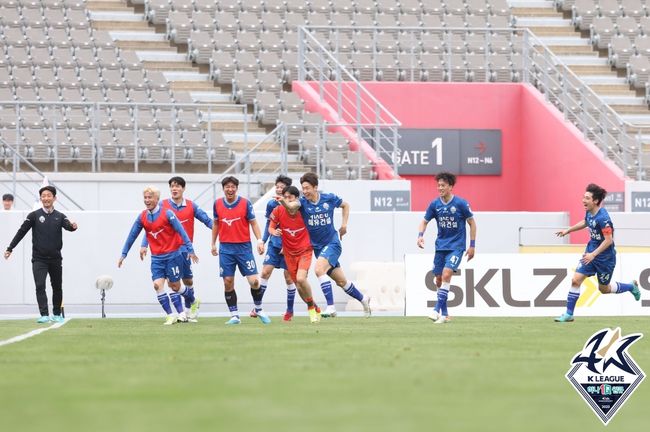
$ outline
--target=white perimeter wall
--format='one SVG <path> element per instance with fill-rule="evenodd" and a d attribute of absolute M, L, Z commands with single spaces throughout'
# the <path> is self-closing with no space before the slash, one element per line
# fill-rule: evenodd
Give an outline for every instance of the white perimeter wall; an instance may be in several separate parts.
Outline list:
<path fill-rule="evenodd" d="M 98 275 L 108 274 L 114 278 L 115 286 L 107 295 L 108 304 L 151 305 L 156 312 L 156 300 L 151 285 L 148 257 L 143 263 L 138 258 L 138 241 L 131 251 L 122 269 L 117 269 L 117 261 L 129 230 L 138 213 L 137 209 L 129 212 L 106 211 L 88 212 L 66 211 L 67 216 L 79 225 L 78 232 L 64 232 L 64 297 L 68 310 L 74 310 L 74 305 L 99 305 L 99 296 L 93 285 Z M 419 212 L 352 212 L 346 237 L 343 242 L 344 250 L 341 262 L 349 278 L 357 279 L 357 269 L 363 270 L 368 267 L 357 263 L 398 263 L 391 274 L 400 273 L 396 284 L 403 288 L 403 259 L 405 254 L 432 253 L 436 226 L 432 224 L 426 235 L 427 249 L 422 251 L 416 247 L 417 228 L 423 214 Z M 476 212 L 476 219 L 478 227 L 477 258 L 482 254 L 498 252 L 517 253 L 519 226 L 546 225 L 549 229 L 541 240 L 554 239 L 552 234 L 554 227 L 567 225 L 565 213 L 486 213 Z M 9 260 L 0 260 L 0 274 L 3 280 L 3 287 L 0 291 L 0 314 L 10 312 L 8 305 L 31 305 L 36 303 L 31 268 L 31 234 L 27 234 Z M 195 248 L 201 260 L 194 268 L 196 288 L 205 305 L 205 311 L 225 312 L 222 281 L 218 277 L 218 259 L 210 255 L 210 230 L 198 225 L 195 229 Z M 28 212 L 0 212 L 0 245 L 4 251 Z M 284 309 L 285 289 L 281 274 L 274 272 L 265 298 L 269 311 L 280 312 Z M 385 281 L 380 272 L 369 275 L 364 271 L 362 290 L 375 289 Z M 250 295 L 243 279 L 238 279 L 236 283 L 242 308 L 250 303 Z M 339 307 L 345 307 L 347 297 L 338 289 L 335 296 Z M 264 214 L 258 211 L 257 216 L 260 223 L 264 223 Z M 318 288 L 315 295 L 323 304 L 321 292 Z M 340 225 L 340 211 L 334 223 Z M 316 280 L 312 277 L 312 287 L 317 288 Z M 259 267 L 263 257 L 258 257 Z"/>

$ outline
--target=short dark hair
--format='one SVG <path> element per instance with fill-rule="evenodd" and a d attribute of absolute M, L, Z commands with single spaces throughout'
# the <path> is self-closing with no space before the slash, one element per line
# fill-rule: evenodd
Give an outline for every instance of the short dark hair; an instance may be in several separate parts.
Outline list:
<path fill-rule="evenodd" d="M 237 188 L 239 185 L 239 181 L 236 177 L 232 176 L 228 176 L 224 178 L 221 180 L 222 188 L 226 186 L 229 183 L 233 183 Z"/>
<path fill-rule="evenodd" d="M 319 181 L 318 176 L 316 173 L 311 172 L 307 172 L 300 178 L 300 182 L 301 184 L 306 182 L 310 184 L 310 185 L 314 187 L 318 186 Z"/>
<path fill-rule="evenodd" d="M 14 196 L 12 194 L 8 193 L 2 196 L 2 200 L 5 201 L 14 201 Z"/>
<path fill-rule="evenodd" d="M 300 192 L 296 186 L 288 186 L 283 189 L 283 195 L 287 193 L 296 197 L 298 197 L 300 196 Z"/>
<path fill-rule="evenodd" d="M 289 177 L 284 175 L 280 175 L 275 179 L 275 183 L 273 184 L 282 183 L 286 186 L 291 186 L 292 184 L 292 179 Z"/>
<path fill-rule="evenodd" d="M 454 174 L 447 172 L 441 172 L 436 175 L 436 181 L 444 180 L 442 181 L 444 181 L 451 186 L 454 186 L 456 182 L 456 177 Z"/>
<path fill-rule="evenodd" d="M 179 185 L 183 188 L 187 187 L 186 186 L 186 184 L 185 179 L 179 176 L 175 176 L 171 178 L 170 178 L 168 182 L 169 186 L 171 186 L 173 182 Z"/>
<path fill-rule="evenodd" d="M 586 188 L 586 192 L 590 192 L 592 195 L 593 200 L 597 202 L 598 206 L 602 203 L 605 198 L 607 194 L 607 191 L 603 188 L 596 184 L 592 183 L 590 183 Z"/>
<path fill-rule="evenodd" d="M 50 191 L 54 197 L 55 195 L 56 197 L 57 192 L 56 188 L 54 186 L 48 185 L 49 186 L 45 186 L 39 189 L 39 196 L 41 196 L 44 191 Z"/>

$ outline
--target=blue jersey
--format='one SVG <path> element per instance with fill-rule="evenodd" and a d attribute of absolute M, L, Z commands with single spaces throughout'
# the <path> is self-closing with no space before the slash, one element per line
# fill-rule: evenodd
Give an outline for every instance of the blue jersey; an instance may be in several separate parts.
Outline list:
<path fill-rule="evenodd" d="M 174 230 L 178 232 L 182 238 L 183 244 L 182 248 L 184 247 L 186 252 L 193 253 L 193 249 L 192 244 L 187 234 L 179 221 L 171 210 L 163 210 L 159 204 L 152 212 L 147 212 L 147 217 L 150 222 L 157 220 L 160 216 L 162 211 L 165 211 L 170 224 Z M 139 214 L 130 231 L 122 251 L 122 257 L 126 257 L 130 249 L 137 238 L 140 232 L 144 228 Z M 180 253 L 180 248 L 179 250 L 164 254 L 156 255 L 152 254 L 152 261 L 163 260 Z"/>
<path fill-rule="evenodd" d="M 334 210 L 342 205 L 343 201 L 340 197 L 334 194 L 324 193 L 319 193 L 319 202 L 313 203 L 304 197 L 300 197 L 300 211 L 309 233 L 312 245 L 316 250 L 321 249 L 332 242 L 339 242 L 338 234 L 333 224 L 334 214 Z"/>
<path fill-rule="evenodd" d="M 460 250 L 464 251 L 466 248 L 466 221 L 474 216 L 467 201 L 454 195 L 448 203 L 444 203 L 440 197 L 432 201 L 426 211 L 424 219 L 428 222 L 435 218 L 438 224 L 438 232 L 435 246 L 436 250 Z"/>
<path fill-rule="evenodd" d="M 585 217 L 585 222 L 589 230 L 590 235 L 590 239 L 586 247 L 586 253 L 592 252 L 600 246 L 604 240 L 603 229 L 611 228 L 613 237 L 614 233 L 614 227 L 606 208 L 600 208 L 596 214 L 594 215 L 587 211 Z M 612 244 L 595 258 L 598 260 L 608 260 L 615 257 L 615 247 L 613 242 Z"/>
<path fill-rule="evenodd" d="M 265 229 L 263 235 L 263 239 L 265 243 L 270 237 L 270 245 L 280 249 L 282 248 L 282 241 L 281 237 L 270 235 L 268 230 L 270 223 L 270 218 L 273 211 L 280 203 L 274 199 L 270 199 L 267 204 L 265 214 L 266 220 L 266 224 Z"/>

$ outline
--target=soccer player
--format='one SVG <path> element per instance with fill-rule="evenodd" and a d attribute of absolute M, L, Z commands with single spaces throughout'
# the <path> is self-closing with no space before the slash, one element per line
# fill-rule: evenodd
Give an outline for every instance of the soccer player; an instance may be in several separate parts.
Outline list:
<path fill-rule="evenodd" d="M 307 230 L 302 216 L 298 213 L 298 209 L 289 207 L 289 203 L 298 201 L 300 194 L 299 190 L 294 186 L 287 186 L 284 190 L 282 195 L 276 199 L 283 206 L 278 206 L 272 211 L 268 231 L 276 238 L 281 239 L 281 246 L 286 262 L 286 266 L 291 278 L 296 281 L 300 295 L 307 305 L 311 324 L 320 322 L 320 315 L 313 299 L 311 288 L 307 279 L 308 272 L 311 264 L 313 250 Z"/>
<path fill-rule="evenodd" d="M 554 320 L 558 322 L 572 322 L 575 307 L 580 294 L 580 288 L 585 278 L 596 275 L 599 283 L 599 291 L 603 294 L 618 294 L 629 292 L 634 296 L 635 300 L 640 300 L 640 291 L 636 279 L 630 283 L 616 282 L 612 284 L 611 279 L 616 263 L 616 254 L 614 242 L 614 226 L 606 209 L 601 207 L 607 193 L 605 189 L 593 183 L 588 185 L 581 201 L 586 211 L 585 218 L 573 226 L 562 231 L 556 232 L 556 236 L 563 237 L 570 233 L 589 227 L 590 239 L 586 246 L 585 251 L 574 273 L 568 295 L 566 312 Z"/>
<path fill-rule="evenodd" d="M 194 228 L 194 219 L 196 218 L 211 230 L 213 224 L 211 218 L 191 200 L 184 198 L 184 193 L 186 186 L 186 180 L 180 176 L 176 176 L 171 178 L 168 182 L 170 188 L 171 198 L 162 201 L 161 205 L 163 209 L 169 209 L 174 213 L 186 232 L 191 242 L 193 242 Z M 181 268 L 181 277 L 183 284 L 177 293 L 184 298 L 186 313 L 190 322 L 196 322 L 200 305 L 200 299 L 195 297 L 193 281 L 193 276 L 189 254 L 184 245 L 180 247 L 183 258 L 183 264 Z M 140 253 L 142 257 L 146 256 L 148 243 L 146 235 L 142 242 Z"/>
<path fill-rule="evenodd" d="M 296 285 L 288 272 L 284 256 L 281 252 L 282 248 L 282 242 L 280 237 L 269 234 L 269 227 L 271 214 L 275 208 L 279 205 L 277 198 L 282 196 L 284 189 L 292 184 L 292 179 L 283 175 L 279 175 L 275 181 L 275 189 L 276 197 L 268 201 L 265 216 L 267 220 L 265 229 L 263 235 L 263 239 L 266 244 L 268 239 L 268 247 L 263 264 L 260 281 L 260 287 L 263 296 L 268 284 L 268 280 L 275 268 L 284 269 L 284 276 L 287 287 L 287 306 L 286 311 L 283 317 L 283 321 L 291 321 L 293 314 L 293 310 L 296 291 Z M 255 308 L 250 313 L 251 318 L 256 316 Z"/>
<path fill-rule="evenodd" d="M 198 258 L 195 254 L 190 239 L 172 210 L 164 208 L 159 204 L 160 192 L 157 188 L 149 186 L 143 190 L 144 204 L 146 208 L 136 219 L 129 233 L 118 262 L 118 269 L 122 266 L 123 262 L 142 229 L 145 231 L 151 252 L 151 269 L 153 285 L 159 302 L 167 315 L 164 325 L 171 325 L 177 322 L 186 322 L 187 318 L 179 293 L 181 286 L 180 281 L 183 264 L 182 250 L 187 251 L 189 257 L 194 263 L 198 263 Z M 173 292 L 169 296 L 165 291 L 165 280 Z M 174 307 L 178 315 L 173 314 L 170 301 Z M 141 250 L 140 258 L 144 260 L 144 255 Z"/>
<path fill-rule="evenodd" d="M 419 225 L 417 243 L 418 247 L 424 248 L 424 236 L 428 223 L 433 219 L 437 220 L 438 230 L 435 245 L 435 252 L 433 270 L 437 291 L 437 302 L 429 318 L 434 322 L 440 324 L 448 321 L 447 299 L 452 275 L 458 269 L 466 248 L 466 223 L 470 228 L 470 245 L 465 255 L 468 261 L 474 257 L 475 251 L 475 242 L 477 229 L 470 206 L 467 201 L 452 194 L 453 188 L 456 183 L 456 176 L 450 173 L 443 172 L 436 175 L 439 197 L 432 201 L 426 210 L 424 218 Z"/>
<path fill-rule="evenodd" d="M 54 186 L 45 186 L 38 190 L 42 208 L 29 213 L 4 253 L 4 258 L 8 259 L 11 255 L 13 250 L 20 242 L 30 229 L 32 230 L 32 268 L 36 291 L 37 301 L 41 317 L 37 320 L 38 323 L 61 322 L 65 321 L 61 312 L 62 298 L 62 258 L 61 251 L 63 246 L 62 237 L 62 230 L 77 231 L 77 224 L 71 221 L 62 213 L 54 209 L 57 191 Z M 48 302 L 46 288 L 46 278 L 49 273 L 52 290 L 53 315 L 49 317 Z"/>
<path fill-rule="evenodd" d="M 327 309 L 321 313 L 323 317 L 335 317 L 337 313 L 335 308 L 331 282 L 328 275 L 350 296 L 361 302 L 366 317 L 371 316 L 370 298 L 362 294 L 351 281 L 347 280 L 339 262 L 339 258 L 342 252 L 342 246 L 340 241 L 347 232 L 347 226 L 350 210 L 350 205 L 335 194 L 323 193 L 319 192 L 318 187 L 319 179 L 315 173 L 307 172 L 300 179 L 303 195 L 297 202 L 287 203 L 290 210 L 299 208 L 307 227 L 316 258 L 315 271 L 327 303 Z M 335 208 L 342 208 L 342 224 L 337 233 L 333 223 Z"/>
<path fill-rule="evenodd" d="M 232 317 L 225 324 L 230 325 L 237 325 L 241 323 L 237 305 L 237 296 L 234 286 L 234 280 L 235 268 L 239 268 L 240 273 L 247 278 L 255 306 L 256 315 L 264 324 L 268 324 L 272 321 L 262 309 L 262 292 L 260 288 L 256 263 L 252 251 L 250 240 L 250 228 L 252 228 L 257 241 L 257 250 L 260 255 L 264 254 L 265 246 L 250 201 L 238 195 L 239 180 L 231 175 L 222 179 L 222 186 L 225 196 L 216 200 L 213 207 L 214 218 L 213 222 L 211 250 L 213 256 L 219 256 L 220 274 L 224 281 L 225 299 Z M 218 252 L 216 245 L 217 238 L 220 242 Z"/>

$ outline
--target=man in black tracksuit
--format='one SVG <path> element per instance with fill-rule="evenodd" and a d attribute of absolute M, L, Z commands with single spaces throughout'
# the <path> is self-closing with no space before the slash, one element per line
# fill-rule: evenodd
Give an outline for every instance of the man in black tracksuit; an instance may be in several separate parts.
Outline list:
<path fill-rule="evenodd" d="M 32 266 L 34 279 L 36 287 L 36 295 L 41 316 L 38 321 L 39 323 L 62 322 L 61 310 L 62 300 L 62 259 L 61 250 L 63 245 L 62 238 L 62 229 L 74 232 L 77 228 L 77 224 L 71 221 L 62 213 L 54 209 L 53 205 L 56 199 L 56 188 L 52 186 L 44 186 L 39 191 L 42 208 L 29 213 L 26 219 L 7 248 L 4 254 L 5 259 L 8 259 L 14 249 L 31 228 L 32 230 Z M 49 317 L 46 289 L 46 278 L 49 273 L 53 296 L 53 316 Z"/>

